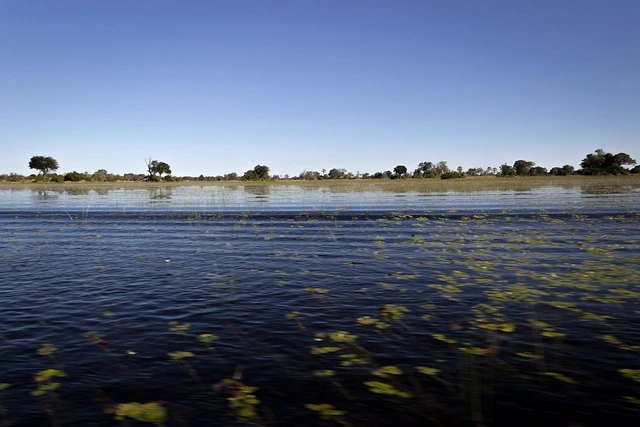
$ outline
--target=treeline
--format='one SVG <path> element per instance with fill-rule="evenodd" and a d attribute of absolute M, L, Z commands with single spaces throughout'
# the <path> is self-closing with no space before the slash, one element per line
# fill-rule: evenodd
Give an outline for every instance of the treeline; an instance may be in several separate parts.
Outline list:
<path fill-rule="evenodd" d="M 128 181 L 132 182 L 215 181 L 301 180 L 373 179 L 452 179 L 473 176 L 499 176 L 503 177 L 524 176 L 612 175 L 640 174 L 640 165 L 632 168 L 625 167 L 636 165 L 636 161 L 625 153 L 612 154 L 599 149 L 593 153 L 587 154 L 580 164 L 581 168 L 576 170 L 570 165 L 552 167 L 549 171 L 546 167 L 537 166 L 533 161 L 517 160 L 511 165 L 506 163 L 498 167 L 483 167 L 469 168 L 465 172 L 461 166 L 454 170 L 450 169 L 445 160 L 434 163 L 428 161 L 420 162 L 411 173 L 405 165 L 397 165 L 393 170 L 371 173 L 350 172 L 341 168 L 324 169 L 320 171 L 304 171 L 296 176 L 270 175 L 270 167 L 263 165 L 257 165 L 240 176 L 235 172 L 213 176 L 172 176 L 169 164 L 165 162 L 151 159 L 146 160 L 147 173 L 126 173 L 122 175 L 110 173 L 105 169 L 100 169 L 94 173 L 73 171 L 63 174 L 54 173 L 60 168 L 57 160 L 48 156 L 33 156 L 29 162 L 29 167 L 40 172 L 26 176 L 13 173 L 0 175 L 0 181 L 9 182 L 47 181 L 54 182 L 111 182 Z"/>

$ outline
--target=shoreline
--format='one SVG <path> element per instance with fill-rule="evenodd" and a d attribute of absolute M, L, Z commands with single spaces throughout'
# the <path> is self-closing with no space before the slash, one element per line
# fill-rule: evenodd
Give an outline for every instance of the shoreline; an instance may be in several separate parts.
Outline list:
<path fill-rule="evenodd" d="M 499 177 L 493 176 L 471 177 L 444 180 L 431 178 L 417 179 L 410 178 L 392 179 L 338 179 L 316 180 L 280 180 L 246 181 L 242 180 L 228 181 L 187 181 L 153 182 L 130 181 L 96 182 L 90 181 L 57 183 L 53 182 L 0 182 L 0 189 L 32 189 L 61 190 L 82 188 L 90 190 L 94 188 L 102 189 L 109 188 L 144 188 L 196 186 L 203 187 L 213 187 L 217 186 L 236 187 L 292 186 L 322 188 L 337 187 L 359 191 L 368 190 L 432 192 L 446 192 L 450 191 L 473 192 L 504 190 L 528 190 L 544 187 L 575 187 L 614 188 L 625 187 L 640 188 L 640 175 L 606 176 L 591 176 L 573 175 L 571 176 L 513 177 Z"/>

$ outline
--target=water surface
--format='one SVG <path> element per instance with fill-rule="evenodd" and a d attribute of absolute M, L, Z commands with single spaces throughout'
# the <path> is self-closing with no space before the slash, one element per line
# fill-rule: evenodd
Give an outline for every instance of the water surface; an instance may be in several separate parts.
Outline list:
<path fill-rule="evenodd" d="M 115 412 L 119 404 L 156 402 L 166 410 L 166 425 L 501 425 L 639 425 L 640 321 L 640 192 L 634 191 L 598 195 L 578 187 L 468 193 L 385 192 L 281 185 L 277 186 L 194 186 L 42 190 L 23 188 L 0 190 L 0 383 L 10 385 L 0 392 L 0 425 L 119 425 Z M 52 368 L 65 375 L 37 383 L 36 374 Z"/>

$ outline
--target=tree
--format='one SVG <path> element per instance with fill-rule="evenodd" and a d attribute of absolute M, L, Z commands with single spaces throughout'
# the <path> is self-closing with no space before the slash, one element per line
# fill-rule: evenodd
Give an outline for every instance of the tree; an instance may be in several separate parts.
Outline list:
<path fill-rule="evenodd" d="M 572 175 L 574 172 L 574 167 L 570 165 L 565 165 L 562 167 L 553 167 L 549 172 L 550 175 L 555 176 L 565 176 Z"/>
<path fill-rule="evenodd" d="M 346 173 L 346 169 L 343 169 L 333 168 L 329 171 L 328 176 L 328 178 L 333 179 L 339 179 L 344 177 Z"/>
<path fill-rule="evenodd" d="M 395 176 L 400 178 L 405 176 L 407 172 L 407 170 L 406 166 L 402 165 L 399 165 L 394 168 L 394 172 Z"/>
<path fill-rule="evenodd" d="M 418 164 L 418 168 L 414 171 L 413 177 L 419 177 L 430 178 L 435 177 L 435 170 L 434 166 L 432 162 L 422 162 Z"/>
<path fill-rule="evenodd" d="M 515 175 L 515 171 L 513 167 L 505 163 L 500 166 L 500 176 L 513 176 Z"/>
<path fill-rule="evenodd" d="M 435 175 L 438 177 L 442 177 L 442 176 L 450 171 L 446 161 L 439 161 L 435 167 Z"/>
<path fill-rule="evenodd" d="M 269 168 L 268 166 L 260 165 L 256 165 L 254 168 L 254 172 L 255 172 L 259 180 L 265 180 L 269 179 Z"/>
<path fill-rule="evenodd" d="M 530 170 L 535 164 L 536 163 L 524 160 L 518 160 L 514 163 L 513 168 L 514 170 L 516 175 L 520 176 L 524 176 L 528 175 Z"/>
<path fill-rule="evenodd" d="M 153 181 L 161 180 L 163 174 L 169 175 L 172 173 L 170 167 L 167 163 L 156 160 L 147 159 L 146 162 L 148 170 L 149 175 L 149 179 Z"/>
<path fill-rule="evenodd" d="M 262 165 L 255 165 L 254 169 L 246 171 L 243 176 L 243 180 L 249 180 L 253 181 L 269 179 L 269 167 Z"/>
<path fill-rule="evenodd" d="M 49 171 L 56 171 L 59 167 L 57 160 L 49 156 L 33 156 L 29 162 L 29 168 L 38 170 L 38 171 L 42 172 L 43 177 L 45 177 Z"/>
<path fill-rule="evenodd" d="M 321 177 L 320 173 L 316 171 L 308 171 L 304 170 L 299 176 L 300 179 L 307 180 L 319 180 Z"/>
<path fill-rule="evenodd" d="M 614 155 L 611 153 L 605 153 L 602 149 L 598 149 L 593 153 L 586 156 L 581 163 L 581 168 L 580 173 L 586 175 L 620 175 L 629 173 L 629 170 L 623 167 L 625 165 L 635 165 L 637 162 L 626 153 L 619 153 Z"/>
<path fill-rule="evenodd" d="M 536 167 L 531 167 L 528 172 L 529 177 L 530 176 L 543 176 L 548 174 L 547 168 L 539 166 L 534 166 Z"/>
<path fill-rule="evenodd" d="M 92 178 L 95 181 L 104 182 L 108 180 L 108 175 L 109 175 L 106 169 L 100 169 L 93 173 Z"/>

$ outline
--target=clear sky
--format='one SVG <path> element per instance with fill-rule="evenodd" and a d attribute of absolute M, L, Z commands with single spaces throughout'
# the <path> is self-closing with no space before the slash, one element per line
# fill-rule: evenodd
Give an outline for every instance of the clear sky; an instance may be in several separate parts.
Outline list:
<path fill-rule="evenodd" d="M 175 175 L 218 175 L 245 171 L 260 163 L 270 167 L 271 173 L 297 175 L 304 170 L 343 168 L 355 173 L 385 171 L 403 163 L 411 172 L 419 162 L 446 160 L 450 167 L 496 167 L 522 158 L 548 168 L 570 164 L 577 167 L 584 156 L 599 148 L 640 158 L 640 0 L 449 0 L 441 1 L 419 0 L 206 0 L 0 0 L 0 173 L 29 174 L 28 161 L 32 155 L 50 155 L 59 161 L 61 174 L 73 170 L 145 173 L 145 158 L 169 162 Z"/>

